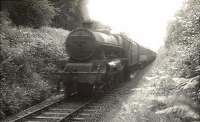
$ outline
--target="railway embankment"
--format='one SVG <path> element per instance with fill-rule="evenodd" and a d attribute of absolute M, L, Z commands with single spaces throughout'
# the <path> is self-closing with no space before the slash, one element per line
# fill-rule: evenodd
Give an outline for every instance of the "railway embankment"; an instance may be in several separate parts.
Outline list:
<path fill-rule="evenodd" d="M 0 86 L 0 120 L 8 116 L 18 112 L 35 104 L 51 96 L 55 93 L 57 84 L 60 79 L 55 75 L 51 73 L 58 71 L 62 65 L 67 59 L 67 55 L 64 49 L 64 42 L 68 32 L 67 30 L 71 30 L 79 26 L 82 21 L 82 16 L 79 8 L 82 4 L 82 0 L 74 1 L 65 1 L 61 0 L 59 1 L 41 0 L 37 1 L 33 0 L 22 0 L 18 1 L 6 0 L 1 0 L 0 19 Z M 65 28 L 66 30 L 61 29 L 51 28 L 52 26 L 59 28 Z M 62 61 L 57 60 L 62 58 Z"/>
<path fill-rule="evenodd" d="M 198 57 L 199 54 L 197 54 L 199 50 L 198 46 L 192 46 L 192 48 L 186 48 L 186 46 L 177 46 L 177 45 L 170 49 L 163 49 L 159 51 L 163 53 L 158 54 L 156 61 L 154 61 L 151 67 L 144 69 L 143 73 L 138 75 L 142 75 L 139 80 L 134 80 L 128 85 L 131 92 L 128 96 L 122 92 L 119 97 L 115 97 L 115 101 L 118 101 L 118 104 L 114 105 L 113 109 L 109 110 L 112 112 L 107 113 L 105 117 L 102 121 L 117 122 L 133 122 L 131 121 L 141 122 L 145 121 L 152 122 L 196 122 L 200 120 L 199 105 L 200 107 L 200 80 L 199 65 L 197 62 L 193 64 L 195 68 L 193 69 L 190 68 L 183 63 L 187 60 L 199 60 Z M 193 52 L 188 55 L 189 50 Z M 199 45 L 199 42 L 194 42 L 198 45 Z M 134 85 L 136 81 L 139 84 Z M 126 91 L 125 89 L 122 91 Z M 191 59 L 189 58 L 194 57 Z"/>
<path fill-rule="evenodd" d="M 185 5 L 176 15 L 174 19 L 168 26 L 167 35 L 165 40 L 165 46 L 158 51 L 159 52 L 156 60 L 151 67 L 138 82 L 139 84 L 131 89 L 134 91 L 127 99 L 119 98 L 118 99 L 121 103 L 114 111 L 109 114 L 104 121 L 117 122 L 130 122 L 134 121 L 138 122 L 142 122 L 146 121 L 151 122 L 195 122 L 200 121 L 200 115 L 199 111 L 200 101 L 200 29 L 199 12 L 200 14 L 199 5 L 199 1 L 192 0 L 188 0 Z"/>
<path fill-rule="evenodd" d="M 1 61 L 0 68 L 1 72 L 0 91 L 0 120 L 8 116 L 18 112 L 35 104 L 42 101 L 56 93 L 57 81 L 59 81 L 59 76 L 52 75 L 52 73 L 59 71 L 62 66 L 58 59 L 64 59 L 61 61 L 67 61 L 67 55 L 64 48 L 64 42 L 66 37 L 68 33 L 66 30 L 47 27 L 43 27 L 36 29 L 26 27 L 15 27 L 6 25 L 1 27 L 0 37 L 1 49 Z"/>

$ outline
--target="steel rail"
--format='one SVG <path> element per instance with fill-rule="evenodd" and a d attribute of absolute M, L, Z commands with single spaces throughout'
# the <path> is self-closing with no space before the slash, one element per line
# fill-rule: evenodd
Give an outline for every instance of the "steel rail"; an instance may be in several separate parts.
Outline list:
<path fill-rule="evenodd" d="M 52 107 L 54 105 L 62 101 L 64 99 L 59 99 L 57 100 L 49 103 L 44 105 L 45 106 L 41 106 L 41 108 L 39 108 L 33 111 L 27 112 L 25 112 L 27 113 L 21 116 L 16 116 L 16 118 L 12 120 L 7 120 L 2 122 L 25 122 L 23 121 L 27 122 L 31 121 L 35 122 L 39 120 L 35 120 L 33 119 L 43 119 L 40 121 L 48 121 L 50 118 L 52 122 L 63 122 L 67 120 L 69 120 L 80 111 L 82 110 L 93 101 L 91 100 L 87 100 L 83 103 L 74 108 L 73 109 L 68 107 L 69 108 L 65 107 L 67 108 L 62 108 L 60 109 L 59 106 Z M 62 113 L 63 116 L 61 117 L 59 117 L 59 113 L 58 111 L 54 112 L 53 113 L 58 115 L 58 117 L 48 116 L 42 116 L 42 114 L 47 113 L 48 113 L 48 111 L 51 106 L 55 111 L 57 109 L 64 110 L 69 109 L 67 110 L 71 110 L 70 111 L 66 113 Z M 68 105 L 66 101 L 64 104 L 63 102 L 63 105 Z M 75 106 L 78 105 L 75 103 L 71 105 Z M 58 104 L 61 105 L 62 105 L 62 104 Z M 70 100 L 69 102 L 71 102 Z M 77 103 L 79 104 L 81 103 Z"/>
<path fill-rule="evenodd" d="M 25 110 L 19 113 L 24 114 L 22 115 L 18 114 L 14 116 L 11 118 L 5 120 L 2 122 L 19 122 L 23 119 L 30 116 L 35 113 L 38 112 L 39 112 L 49 107 L 50 106 L 51 106 L 62 101 L 63 101 L 64 97 L 64 95 L 59 98 L 53 101 L 54 100 L 50 101 L 47 101 L 48 103 L 44 105 L 41 104 L 43 103 L 40 103 Z M 36 108 L 37 109 L 33 110 L 30 109 L 34 109 L 35 106 Z"/>
<path fill-rule="evenodd" d="M 73 114 L 74 115 L 80 111 L 85 107 L 91 103 L 92 101 L 93 100 L 89 100 L 89 101 L 83 104 L 70 113 L 64 117 L 64 118 L 57 122 L 64 122 L 69 119 L 71 119 L 72 116 L 73 118 Z"/>

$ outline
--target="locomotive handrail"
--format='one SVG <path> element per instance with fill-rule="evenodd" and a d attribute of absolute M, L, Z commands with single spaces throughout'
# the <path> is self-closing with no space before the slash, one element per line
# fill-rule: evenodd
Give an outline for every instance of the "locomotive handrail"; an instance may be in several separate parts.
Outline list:
<path fill-rule="evenodd" d="M 128 58 L 114 58 L 110 59 L 102 59 L 100 60 L 101 62 L 105 62 L 114 60 L 118 59 L 122 61 L 128 61 Z M 99 61 L 99 60 L 92 60 L 95 61 Z"/>
<path fill-rule="evenodd" d="M 71 73 L 80 74 L 104 74 L 106 72 L 57 72 L 53 74 L 73 74 Z"/>

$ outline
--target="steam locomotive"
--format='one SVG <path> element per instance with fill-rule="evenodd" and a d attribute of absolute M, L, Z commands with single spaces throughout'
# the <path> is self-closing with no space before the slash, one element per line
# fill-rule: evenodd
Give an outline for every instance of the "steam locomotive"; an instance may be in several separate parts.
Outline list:
<path fill-rule="evenodd" d="M 147 64 L 153 61 L 156 57 L 156 53 L 152 51 L 141 46 L 126 36 L 119 34 L 113 34 L 85 29 L 77 29 L 71 32 L 68 36 L 65 43 L 66 50 L 69 56 L 69 60 L 64 69 L 64 73 L 65 73 L 63 82 L 65 94 L 65 96 L 68 96 L 75 90 L 84 95 L 88 95 L 99 89 L 109 89 L 111 88 L 120 82 L 127 81 L 129 78 L 131 71 L 135 70 L 139 67 Z"/>

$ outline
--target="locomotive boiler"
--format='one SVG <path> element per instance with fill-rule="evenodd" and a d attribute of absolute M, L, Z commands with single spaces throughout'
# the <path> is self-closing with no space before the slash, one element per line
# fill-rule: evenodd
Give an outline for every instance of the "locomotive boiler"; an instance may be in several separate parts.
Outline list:
<path fill-rule="evenodd" d="M 109 89 L 120 82 L 125 81 L 129 78 L 130 72 L 136 69 L 136 67 L 142 63 L 147 62 L 148 58 L 147 55 L 145 58 L 145 53 L 141 55 L 141 50 L 144 52 L 150 52 L 153 54 L 151 50 L 146 50 L 135 42 L 125 36 L 118 34 L 112 34 L 85 29 L 76 29 L 69 34 L 66 40 L 65 44 L 66 50 L 69 56 L 69 60 L 64 69 L 65 77 L 63 82 L 65 90 L 65 95 L 67 96 L 71 94 L 75 90 L 81 94 L 88 95 L 99 89 Z M 153 55 L 151 60 L 155 59 L 155 55 Z"/>

